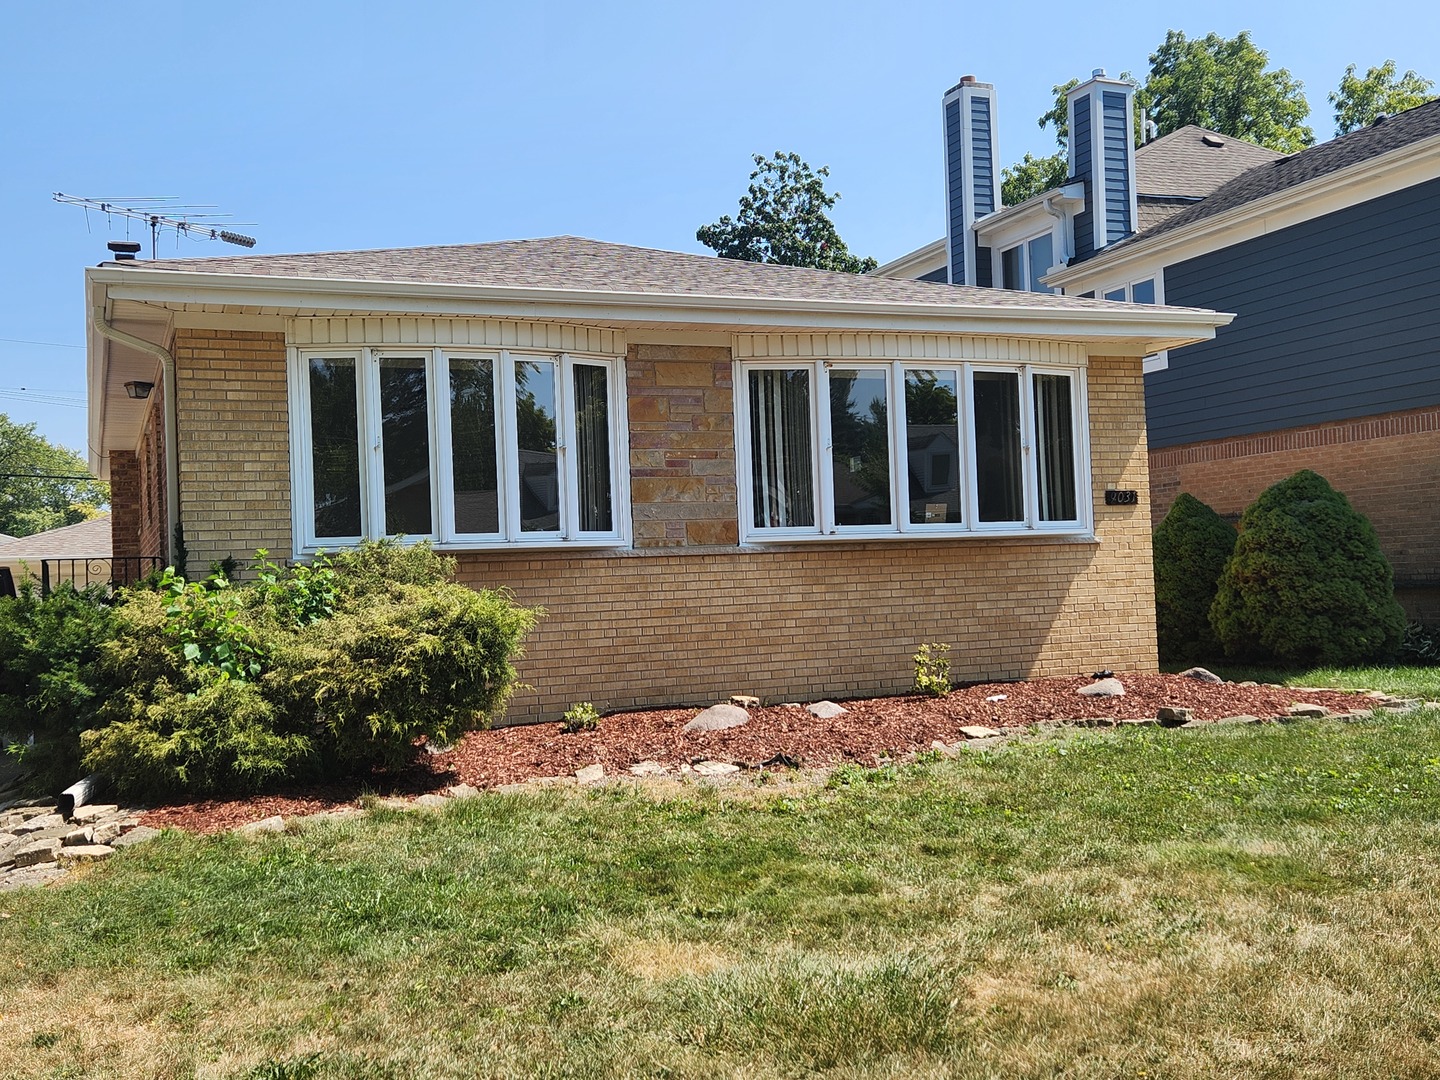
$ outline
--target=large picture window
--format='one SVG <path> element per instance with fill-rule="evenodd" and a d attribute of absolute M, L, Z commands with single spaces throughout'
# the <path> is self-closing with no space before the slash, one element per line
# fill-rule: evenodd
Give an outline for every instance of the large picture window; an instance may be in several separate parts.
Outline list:
<path fill-rule="evenodd" d="M 623 366 L 616 358 L 522 352 L 433 349 L 408 350 L 364 349 L 296 352 L 292 361 L 292 426 L 296 548 L 301 552 L 389 536 L 429 539 L 445 547 L 621 543 L 628 514 L 618 503 L 627 487 L 615 473 L 624 458 Z"/>
<path fill-rule="evenodd" d="M 738 442 L 750 490 L 742 492 L 742 525 L 748 539 L 798 539 L 841 536 L 938 535 L 1089 531 L 1088 479 L 1083 370 L 945 360 L 906 362 L 821 361 L 781 364 L 768 360 L 741 366 Z"/>

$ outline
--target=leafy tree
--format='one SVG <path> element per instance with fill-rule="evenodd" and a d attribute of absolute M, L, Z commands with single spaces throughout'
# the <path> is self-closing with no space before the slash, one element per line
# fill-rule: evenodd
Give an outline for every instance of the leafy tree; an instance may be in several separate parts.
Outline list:
<path fill-rule="evenodd" d="M 826 192 L 824 182 L 829 173 L 827 165 L 814 170 L 796 154 L 777 151 L 770 160 L 757 153 L 748 193 L 741 198 L 738 217 L 722 216 L 718 222 L 698 228 L 696 238 L 723 258 L 854 273 L 866 273 L 878 265 L 874 258 L 861 258 L 850 253 L 827 214 L 841 196 Z"/>
<path fill-rule="evenodd" d="M 1068 137 L 1068 92 L 1080 84 L 1080 80 L 1073 78 L 1065 82 L 1051 87 L 1055 100 L 1053 107 L 1039 118 L 1038 125 L 1042 130 L 1048 125 L 1053 127 L 1057 143 L 1062 153 L 1066 150 Z M 1127 73 L 1121 77 L 1128 79 Z"/>
<path fill-rule="evenodd" d="M 1014 206 L 1038 194 L 1062 186 L 1068 176 L 1068 162 L 1064 152 L 1049 156 L 1037 158 L 1027 152 L 1019 163 L 1002 169 L 1001 197 L 1003 206 Z"/>
<path fill-rule="evenodd" d="M 1434 82 L 1410 70 L 1397 78 L 1397 63 L 1391 58 L 1379 66 L 1369 68 L 1363 78 L 1356 77 L 1356 65 L 1349 64 L 1336 92 L 1329 93 L 1328 98 L 1333 106 L 1337 136 L 1370 125 L 1379 115 L 1402 112 L 1433 99 Z"/>
<path fill-rule="evenodd" d="M 1191 40 L 1182 31 L 1168 30 L 1165 41 L 1150 55 L 1150 74 L 1137 95 L 1137 104 L 1148 109 L 1162 136 L 1191 123 L 1286 153 L 1297 151 L 1315 142 L 1314 131 L 1304 122 L 1310 110 L 1301 83 L 1284 68 L 1267 70 L 1268 54 L 1254 45 L 1247 30 L 1228 40 L 1214 33 Z"/>
<path fill-rule="evenodd" d="M 1406 618 L 1393 596 L 1393 575 L 1370 522 L 1322 477 L 1307 469 L 1269 487 L 1243 514 L 1234 552 L 1224 569 L 1209 618 L 1228 656 L 1303 664 L 1347 665 L 1388 657 L 1400 646 Z"/>
<path fill-rule="evenodd" d="M 101 512 L 109 498 L 108 485 L 89 478 L 89 471 L 83 458 L 76 452 L 51 443 L 37 433 L 35 424 L 19 424 L 0 413 L 0 533 L 23 536 L 86 520 Z"/>
<path fill-rule="evenodd" d="M 1162 659 L 1209 659 L 1218 656 L 1221 649 L 1209 622 L 1209 612 L 1217 592 L 1218 580 L 1236 544 L 1236 531 L 1210 507 L 1188 493 L 1180 493 L 1154 533 L 1153 544 L 1158 649 Z"/>

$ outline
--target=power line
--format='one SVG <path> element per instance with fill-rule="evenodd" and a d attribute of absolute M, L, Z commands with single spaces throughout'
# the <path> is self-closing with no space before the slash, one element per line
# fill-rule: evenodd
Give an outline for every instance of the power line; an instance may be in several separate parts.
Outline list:
<path fill-rule="evenodd" d="M 99 482 L 96 477 L 89 475 L 70 475 L 23 473 L 0 472 L 0 478 L 23 478 L 57 480 Z"/>
<path fill-rule="evenodd" d="M 27 344 L 32 345 L 50 347 L 58 347 L 82 349 L 86 346 L 75 344 L 48 342 L 25 339 L 14 339 L 6 337 L 0 337 L 0 342 Z"/>

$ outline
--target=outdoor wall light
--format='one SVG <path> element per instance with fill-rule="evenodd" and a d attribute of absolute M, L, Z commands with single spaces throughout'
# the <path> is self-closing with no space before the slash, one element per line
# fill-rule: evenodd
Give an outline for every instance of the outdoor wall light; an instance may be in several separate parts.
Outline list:
<path fill-rule="evenodd" d="M 147 399 L 153 388 L 154 384 L 150 382 L 140 381 L 129 381 L 123 384 L 128 396 L 133 399 Z"/>

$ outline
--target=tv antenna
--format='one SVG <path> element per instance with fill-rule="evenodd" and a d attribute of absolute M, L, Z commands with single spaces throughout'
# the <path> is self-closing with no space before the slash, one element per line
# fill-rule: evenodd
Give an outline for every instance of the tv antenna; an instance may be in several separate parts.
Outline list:
<path fill-rule="evenodd" d="M 54 192 L 53 198 L 55 202 L 82 207 L 86 211 L 87 225 L 90 211 L 104 214 L 108 221 L 117 217 L 141 222 L 149 228 L 151 237 L 152 259 L 157 258 L 158 240 L 162 229 L 174 229 L 177 240 L 182 236 L 197 240 L 217 240 L 246 248 L 254 248 L 256 238 L 234 231 L 235 227 L 253 227 L 256 223 L 230 221 L 233 215 L 215 212 L 215 205 L 181 204 L 178 196 L 165 196 L 122 198 L 85 198 Z"/>

